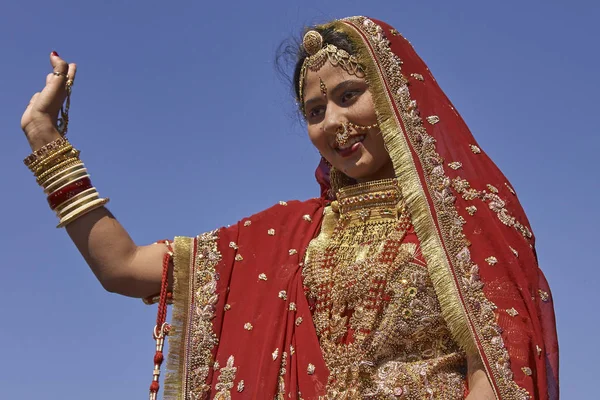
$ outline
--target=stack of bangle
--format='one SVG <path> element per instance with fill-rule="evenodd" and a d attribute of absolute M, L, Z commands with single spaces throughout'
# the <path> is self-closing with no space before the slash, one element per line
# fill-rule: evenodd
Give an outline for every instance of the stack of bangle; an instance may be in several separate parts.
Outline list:
<path fill-rule="evenodd" d="M 29 155 L 24 161 L 25 165 L 32 171 L 36 178 L 37 182 L 44 190 L 47 195 L 47 200 L 51 209 L 55 211 L 60 221 L 57 227 L 64 227 L 78 218 L 106 204 L 110 199 L 100 197 L 98 192 L 91 183 L 87 170 L 79 158 L 79 151 L 73 148 L 66 138 L 61 137 Z"/>

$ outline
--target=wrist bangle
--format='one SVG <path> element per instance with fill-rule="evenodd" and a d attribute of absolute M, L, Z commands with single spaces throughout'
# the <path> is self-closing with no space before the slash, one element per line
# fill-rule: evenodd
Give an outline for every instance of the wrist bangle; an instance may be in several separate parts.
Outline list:
<path fill-rule="evenodd" d="M 95 200 L 99 199 L 99 195 L 95 188 L 92 188 L 85 191 L 76 199 L 66 205 L 61 205 L 55 210 L 57 213 L 59 218 L 62 219 L 64 216 L 69 214 L 84 206 L 88 203 Z"/>
<path fill-rule="evenodd" d="M 80 204 L 80 200 L 89 199 L 91 195 L 97 194 L 91 197 L 98 198 L 96 189 L 92 187 L 92 188 L 84 190 L 84 191 L 67 200 L 63 203 L 57 206 L 55 210 L 54 210 L 60 220 L 61 215 L 68 213 L 71 209 L 75 208 Z"/>
<path fill-rule="evenodd" d="M 50 167 L 55 164 L 57 159 L 63 158 L 70 153 L 73 149 L 70 144 L 54 151 L 49 153 L 46 157 L 40 159 L 33 164 L 29 166 L 30 170 L 37 176 L 46 169 Z"/>
<path fill-rule="evenodd" d="M 56 209 L 60 205 L 66 201 L 72 198 L 86 190 L 93 188 L 91 181 L 88 177 L 84 177 L 69 183 L 62 187 L 58 189 L 48 196 L 47 200 L 52 210 Z"/>
<path fill-rule="evenodd" d="M 37 177 L 37 183 L 40 185 L 49 176 L 55 173 L 62 172 L 65 168 L 73 166 L 79 163 L 79 159 L 75 158 L 69 158 L 57 164 L 45 171 Z"/>
<path fill-rule="evenodd" d="M 80 152 L 72 147 L 68 140 L 63 137 L 52 142 L 35 151 L 24 160 L 25 165 L 34 173 L 37 182 L 47 195 L 47 201 L 51 208 L 57 215 L 59 219 L 58 228 L 63 227 L 80 217 L 110 202 L 108 198 L 100 198 L 99 193 L 92 184 L 86 168 L 79 158 Z"/>
<path fill-rule="evenodd" d="M 63 227 L 74 221 L 84 215 L 94 210 L 103 206 L 110 201 L 108 198 L 103 198 L 92 201 L 94 202 L 87 204 L 85 208 L 75 210 L 73 213 L 62 218 L 57 226 L 57 228 Z"/>
<path fill-rule="evenodd" d="M 83 163 L 79 163 L 55 174 L 50 177 L 40 185 L 44 188 L 44 191 L 48 194 L 57 189 L 58 187 L 63 185 L 64 183 L 76 178 L 81 175 L 85 175 L 87 173 L 87 169 L 83 165 Z"/>
<path fill-rule="evenodd" d="M 68 143 L 67 138 L 61 137 L 45 145 L 39 149 L 35 151 L 23 160 L 24 164 L 28 167 L 34 163 L 47 156 L 51 152 L 63 146 Z"/>

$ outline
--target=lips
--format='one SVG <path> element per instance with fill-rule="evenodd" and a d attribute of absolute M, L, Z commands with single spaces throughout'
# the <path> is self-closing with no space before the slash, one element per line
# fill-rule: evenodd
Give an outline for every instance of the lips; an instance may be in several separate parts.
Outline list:
<path fill-rule="evenodd" d="M 349 138 L 349 140 L 342 146 L 335 148 L 338 154 L 343 157 L 348 157 L 350 156 L 359 149 L 366 137 L 366 135 L 357 135 Z"/>
<path fill-rule="evenodd" d="M 338 146 L 338 150 L 343 150 L 350 149 L 354 144 L 358 142 L 362 142 L 366 137 L 365 135 L 357 135 L 355 136 L 351 136 L 348 140 L 344 145 Z"/>

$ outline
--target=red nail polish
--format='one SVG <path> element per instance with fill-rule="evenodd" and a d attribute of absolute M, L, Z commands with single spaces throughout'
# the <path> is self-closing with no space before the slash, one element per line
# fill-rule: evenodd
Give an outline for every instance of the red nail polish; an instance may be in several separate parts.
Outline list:
<path fill-rule="evenodd" d="M 54 56 L 58 57 L 59 56 L 57 52 L 56 51 L 52 51 L 51 55 L 52 54 Z"/>

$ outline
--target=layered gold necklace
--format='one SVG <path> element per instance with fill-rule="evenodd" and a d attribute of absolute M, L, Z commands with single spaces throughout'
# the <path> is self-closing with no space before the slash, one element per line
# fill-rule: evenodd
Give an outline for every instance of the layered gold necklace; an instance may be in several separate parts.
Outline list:
<path fill-rule="evenodd" d="M 358 398 L 368 390 L 375 355 L 369 353 L 369 342 L 386 339 L 374 337 L 371 333 L 381 322 L 383 312 L 393 296 L 388 285 L 395 277 L 398 271 L 413 255 L 400 247 L 411 222 L 396 180 L 389 179 L 355 185 L 341 189 L 331 207 L 326 208 L 321 233 L 311 243 L 307 251 L 303 273 L 307 295 L 313 311 L 313 319 L 330 375 L 328 385 L 328 397 L 333 398 L 339 397 Z"/>

